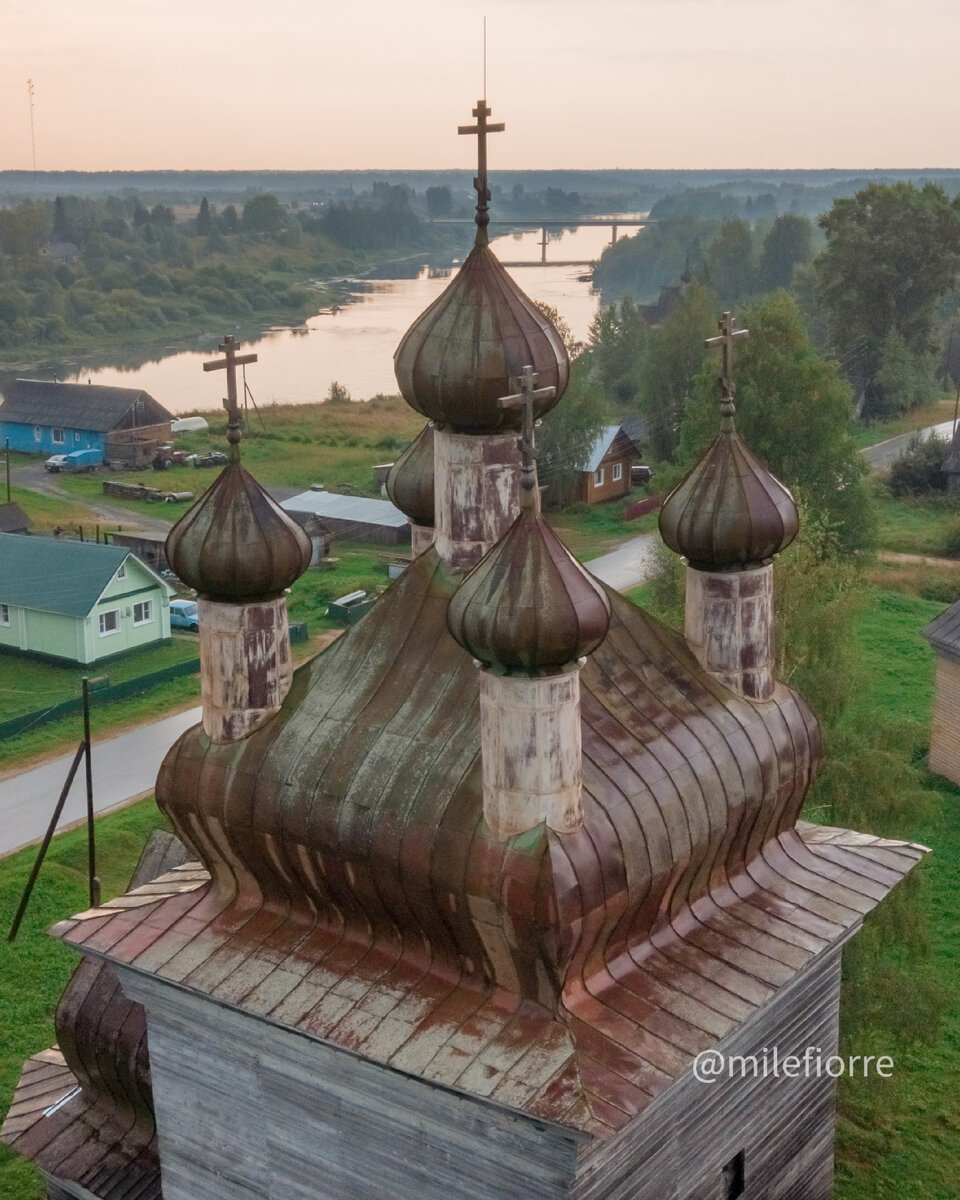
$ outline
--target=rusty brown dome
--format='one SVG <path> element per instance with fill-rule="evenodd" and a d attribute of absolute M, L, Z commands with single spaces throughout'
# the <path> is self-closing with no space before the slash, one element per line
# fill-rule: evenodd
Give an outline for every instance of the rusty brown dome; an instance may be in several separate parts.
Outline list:
<path fill-rule="evenodd" d="M 403 452 L 391 468 L 386 481 L 386 489 L 391 502 L 414 523 L 418 525 L 432 527 L 435 519 L 434 487 L 434 428 L 427 424 L 418 436 Z"/>
<path fill-rule="evenodd" d="M 219 601 L 264 599 L 278 594 L 295 581 L 309 565 L 312 546 L 305 532 L 267 495 L 257 482 L 238 462 L 228 465 L 205 494 L 175 525 L 166 539 L 166 554 L 171 567 L 182 580 L 204 596 Z"/>
<path fill-rule="evenodd" d="M 569 361 L 563 342 L 552 323 L 515 284 L 487 245 L 477 243 L 449 286 L 410 327 L 394 353 L 395 372 L 402 395 L 413 409 L 458 432 L 489 433 L 519 428 L 520 410 L 498 408 L 498 399 L 515 391 L 514 380 L 529 365 L 538 376 L 538 387 L 556 387 L 555 396 L 539 400 L 535 416 L 540 417 L 557 403 L 569 380 Z"/>
<path fill-rule="evenodd" d="M 605 638 L 610 622 L 610 605 L 600 585 L 581 567 L 534 508 L 524 508 L 508 532 L 463 581 L 447 608 L 447 625 L 454 639 L 480 662 L 512 672 L 535 673 L 554 671 L 595 649 Z"/>
<path fill-rule="evenodd" d="M 790 492 L 753 456 L 731 426 L 720 433 L 705 454 L 665 500 L 659 518 L 660 533 L 665 543 L 698 570 L 713 571 L 738 570 L 760 565 L 790 544 L 799 530 L 797 507 Z"/>

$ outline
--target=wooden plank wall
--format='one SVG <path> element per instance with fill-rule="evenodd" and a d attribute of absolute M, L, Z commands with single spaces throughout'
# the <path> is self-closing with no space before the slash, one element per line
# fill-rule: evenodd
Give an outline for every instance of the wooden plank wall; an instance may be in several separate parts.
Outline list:
<path fill-rule="evenodd" d="M 821 1078 L 726 1078 L 710 1084 L 698 1082 L 690 1072 L 633 1123 L 583 1158 L 571 1196 L 577 1200 L 725 1200 L 720 1173 L 741 1149 L 745 1156 L 744 1200 L 828 1200 L 832 1193 L 835 1081 L 824 1074 Z M 807 1046 L 821 1047 L 823 1060 L 837 1051 L 840 955 L 838 946 L 816 961 L 718 1048 L 725 1056 L 757 1054 L 776 1045 L 780 1055 L 802 1055 Z"/>
<path fill-rule="evenodd" d="M 940 774 L 955 783 L 960 783 L 960 663 L 938 652 L 937 656 L 936 677 L 929 757 L 929 767 L 932 772 Z"/>
<path fill-rule="evenodd" d="M 148 1015 L 152 1078 L 161 1156 L 164 1200 L 476 1200 L 556 1200 L 569 1194 L 579 1149 L 589 1140 L 575 1131 L 547 1124 L 399 1073 L 159 981 L 118 967 L 125 992 L 145 1005 Z"/>

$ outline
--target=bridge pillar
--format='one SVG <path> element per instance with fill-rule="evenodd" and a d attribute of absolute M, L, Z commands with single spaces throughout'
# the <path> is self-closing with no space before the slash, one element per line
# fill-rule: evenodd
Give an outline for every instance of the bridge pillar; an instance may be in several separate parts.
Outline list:
<path fill-rule="evenodd" d="M 541 264 L 546 264 L 547 259 L 546 258 L 547 246 L 548 238 L 546 226 L 543 226 L 541 232 Z"/>
<path fill-rule="evenodd" d="M 618 226 L 615 224 L 613 224 L 612 229 L 612 244 L 616 243 L 618 235 Z"/>

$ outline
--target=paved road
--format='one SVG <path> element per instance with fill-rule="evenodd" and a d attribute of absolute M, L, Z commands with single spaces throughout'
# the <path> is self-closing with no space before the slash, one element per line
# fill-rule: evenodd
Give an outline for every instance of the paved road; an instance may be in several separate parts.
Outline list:
<path fill-rule="evenodd" d="M 861 454 L 875 470 L 881 470 L 889 466 L 904 454 L 916 433 L 908 433 L 887 440 L 862 450 Z M 926 439 L 934 435 L 950 440 L 953 434 L 953 422 L 949 421 L 920 431 L 921 438 Z"/>
<path fill-rule="evenodd" d="M 586 568 L 597 578 L 617 590 L 623 591 L 638 585 L 647 579 L 655 567 L 655 549 L 660 540 L 657 533 L 649 533 L 631 539 L 612 552 L 585 563 Z"/>
<path fill-rule="evenodd" d="M 119 806 L 152 790 L 164 755 L 179 735 L 200 720 L 200 708 L 193 708 L 93 745 L 92 759 L 96 812 L 103 812 Z M 71 754 L 0 781 L 0 856 L 42 838 L 66 777 L 73 755 Z M 60 823 L 60 829 L 84 818 L 86 808 L 84 772 L 81 765 L 69 794 Z"/>

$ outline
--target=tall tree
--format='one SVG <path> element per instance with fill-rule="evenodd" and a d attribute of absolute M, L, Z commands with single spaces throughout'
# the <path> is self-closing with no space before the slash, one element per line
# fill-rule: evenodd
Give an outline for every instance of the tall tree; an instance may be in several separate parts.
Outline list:
<path fill-rule="evenodd" d="M 789 213 L 778 215 L 764 240 L 759 265 L 759 285 L 763 290 L 772 291 L 790 286 L 797 266 L 810 261 L 813 255 L 813 226 L 808 218 Z"/>
<path fill-rule="evenodd" d="M 941 188 L 929 183 L 920 189 L 903 182 L 892 185 L 872 184 L 853 197 L 838 200 L 819 220 L 827 236 L 827 246 L 817 260 L 821 302 L 827 313 L 833 346 L 842 357 L 858 354 L 864 359 L 867 379 L 867 412 L 894 412 L 909 406 L 914 396 L 899 381 L 918 372 L 933 374 L 926 360 L 935 348 L 936 304 L 954 283 L 960 270 L 960 213 Z M 912 359 L 912 371 L 902 370 L 900 346 Z M 877 379 L 885 364 L 888 368 L 886 379 Z"/>
<path fill-rule="evenodd" d="M 636 403 L 643 361 L 649 334 L 648 328 L 632 297 L 626 295 L 621 301 L 599 311 L 592 323 L 590 333 L 592 370 L 610 400 L 622 408 L 632 408 Z"/>
<path fill-rule="evenodd" d="M 745 221 L 735 219 L 724 222 L 718 234 L 710 244 L 706 253 L 707 278 L 723 304 L 728 307 L 736 304 L 752 294 L 755 288 L 756 274 L 753 239 L 750 227 Z"/>
<path fill-rule="evenodd" d="M 196 230 L 198 235 L 205 236 L 209 235 L 213 229 L 213 217 L 207 197 L 203 196 L 196 219 Z"/>

